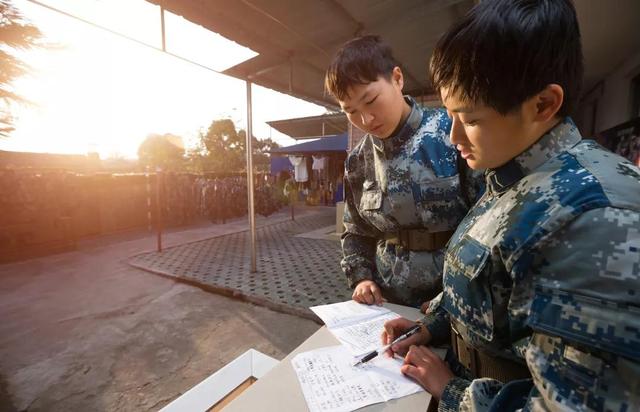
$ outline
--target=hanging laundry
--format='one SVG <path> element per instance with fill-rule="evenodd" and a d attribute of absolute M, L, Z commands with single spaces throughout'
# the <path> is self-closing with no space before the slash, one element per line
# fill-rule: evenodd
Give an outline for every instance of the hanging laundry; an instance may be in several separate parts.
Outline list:
<path fill-rule="evenodd" d="M 326 167 L 327 162 L 327 158 L 323 156 L 318 156 L 314 155 L 313 158 L 313 162 L 312 169 L 315 170 L 324 170 Z"/>
<path fill-rule="evenodd" d="M 307 182 L 309 179 L 306 162 L 306 159 L 302 156 L 288 156 L 289 160 L 294 167 L 295 181 L 298 182 Z"/>

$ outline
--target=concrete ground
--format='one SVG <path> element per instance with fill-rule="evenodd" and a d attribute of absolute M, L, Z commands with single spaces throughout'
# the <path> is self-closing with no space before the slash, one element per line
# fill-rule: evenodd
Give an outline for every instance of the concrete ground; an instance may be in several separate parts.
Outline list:
<path fill-rule="evenodd" d="M 203 291 L 197 288 L 133 268 L 125 263 L 128 256 L 155 248 L 155 236 L 142 231 L 83 241 L 77 251 L 0 266 L 0 411 L 156 411 L 248 349 L 253 348 L 278 359 L 282 358 L 320 327 L 315 322 Z M 165 245 L 170 246 L 246 229 L 246 217 L 223 225 L 207 225 L 174 231 L 164 237 Z M 268 219 L 258 219 L 258 225 L 287 220 L 287 210 Z M 312 214 L 313 210 L 298 211 L 297 217 Z"/>

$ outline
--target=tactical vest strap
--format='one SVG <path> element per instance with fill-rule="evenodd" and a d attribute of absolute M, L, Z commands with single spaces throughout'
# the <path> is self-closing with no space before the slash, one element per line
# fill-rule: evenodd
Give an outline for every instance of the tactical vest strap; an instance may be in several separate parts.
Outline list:
<path fill-rule="evenodd" d="M 408 230 L 401 230 L 398 232 L 385 234 L 385 240 L 391 244 L 400 245 L 409 250 L 414 251 L 435 251 L 444 248 L 448 241 L 453 234 L 453 231 L 429 232 L 424 229 L 412 229 Z"/>
<path fill-rule="evenodd" d="M 530 372 L 526 365 L 512 360 L 487 355 L 480 351 L 466 344 L 456 329 L 452 325 L 452 345 L 453 351 L 461 364 L 469 370 L 475 378 L 490 378 L 495 379 L 504 383 L 514 380 L 531 378 Z"/>

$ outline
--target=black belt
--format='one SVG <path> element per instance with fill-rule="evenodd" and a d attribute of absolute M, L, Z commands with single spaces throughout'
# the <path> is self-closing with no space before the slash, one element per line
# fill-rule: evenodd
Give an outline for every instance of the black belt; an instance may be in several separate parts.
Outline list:
<path fill-rule="evenodd" d="M 459 333 L 452 325 L 452 348 L 459 362 L 471 372 L 474 378 L 490 378 L 495 379 L 504 383 L 514 380 L 531 378 L 530 372 L 526 365 L 516 361 L 487 355 L 480 351 L 466 344 Z"/>
<path fill-rule="evenodd" d="M 448 241 L 453 234 L 453 231 L 430 232 L 425 229 L 410 229 L 406 230 L 401 230 L 395 233 L 385 234 L 385 240 L 391 244 L 400 245 L 409 250 L 416 251 L 435 251 L 444 248 Z"/>

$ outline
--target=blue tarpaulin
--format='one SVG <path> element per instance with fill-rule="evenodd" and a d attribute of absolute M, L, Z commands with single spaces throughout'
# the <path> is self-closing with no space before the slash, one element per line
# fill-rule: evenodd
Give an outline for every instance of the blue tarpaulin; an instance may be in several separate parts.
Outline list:
<path fill-rule="evenodd" d="M 272 156 L 270 160 L 270 169 L 271 175 L 276 176 L 279 172 L 284 171 L 288 171 L 293 177 L 294 168 L 287 157 Z"/>

